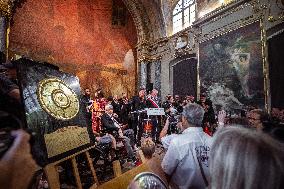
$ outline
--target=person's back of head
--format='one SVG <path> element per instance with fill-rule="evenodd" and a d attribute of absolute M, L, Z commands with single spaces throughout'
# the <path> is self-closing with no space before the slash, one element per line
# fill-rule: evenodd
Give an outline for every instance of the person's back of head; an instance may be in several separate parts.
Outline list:
<path fill-rule="evenodd" d="M 233 127 L 226 127 L 219 130 L 216 134 L 211 151 L 210 172 L 211 177 L 210 188 L 213 189 L 240 189 L 238 188 L 247 189 L 262 189 L 266 188 L 277 189 L 283 188 L 284 164 L 284 146 L 280 143 L 264 133 L 244 128 L 231 126 Z"/>
<path fill-rule="evenodd" d="M 141 145 L 141 149 L 146 159 L 151 159 L 155 151 L 155 143 L 151 140 L 153 139 L 147 138 L 143 140 Z"/>
<path fill-rule="evenodd" d="M 202 126 L 202 122 L 204 114 L 204 109 L 199 105 L 195 103 L 190 104 L 186 105 L 183 109 L 182 115 L 191 126 L 200 127 Z"/>

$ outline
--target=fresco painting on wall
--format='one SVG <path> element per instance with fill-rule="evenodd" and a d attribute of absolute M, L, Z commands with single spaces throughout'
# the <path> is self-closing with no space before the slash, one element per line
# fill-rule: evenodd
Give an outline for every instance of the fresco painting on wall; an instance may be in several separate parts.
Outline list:
<path fill-rule="evenodd" d="M 75 74 L 80 78 L 80 82 L 83 86 L 87 86 L 89 88 L 94 92 L 96 89 L 101 88 L 106 97 L 116 95 L 120 96 L 122 93 L 126 93 L 129 97 L 132 96 L 135 89 L 135 85 L 132 84 L 135 83 L 135 77 L 134 61 L 133 64 L 131 64 L 129 68 L 128 68 L 123 67 L 122 69 L 120 64 L 116 64 L 110 65 L 105 69 L 107 67 L 98 66 L 98 65 L 83 69 L 81 69 L 85 71 L 80 71 Z"/>
<path fill-rule="evenodd" d="M 211 97 L 214 104 L 214 107 L 218 109 L 222 107 L 232 112 L 238 113 L 239 110 L 248 106 L 254 106 L 260 108 L 264 108 L 264 80 L 263 73 L 262 52 L 260 23 L 256 22 L 251 24 L 199 44 L 200 79 L 201 83 L 200 89 L 201 93 L 207 93 L 207 95 Z"/>
<path fill-rule="evenodd" d="M 135 51 L 135 47 L 137 43 L 137 31 L 133 20 L 122 0 L 114 0 L 86 1 L 70 0 L 66 1 L 58 0 L 28 0 L 17 11 L 13 17 L 13 23 L 11 26 L 9 51 L 11 55 L 17 54 L 31 59 L 36 61 L 47 62 L 57 65 L 62 71 L 74 74 L 79 77 L 82 89 L 88 87 L 95 90 L 100 86 L 105 91 L 105 95 L 119 95 L 124 92 L 134 96 L 135 88 L 136 56 Z M 119 10 L 123 10 L 123 14 L 118 13 L 117 21 L 120 27 L 114 27 L 112 20 L 114 3 Z M 120 74 L 114 71 L 116 69 L 125 70 L 127 74 Z M 102 70 L 107 69 L 107 71 Z"/>

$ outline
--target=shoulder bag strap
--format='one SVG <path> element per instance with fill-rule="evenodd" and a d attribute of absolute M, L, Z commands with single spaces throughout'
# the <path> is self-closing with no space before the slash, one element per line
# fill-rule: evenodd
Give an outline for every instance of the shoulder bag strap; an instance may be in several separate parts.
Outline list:
<path fill-rule="evenodd" d="M 207 188 L 208 186 L 209 185 L 207 180 L 202 166 L 199 158 L 197 157 L 198 162 L 200 169 L 202 177 L 206 186 Z"/>

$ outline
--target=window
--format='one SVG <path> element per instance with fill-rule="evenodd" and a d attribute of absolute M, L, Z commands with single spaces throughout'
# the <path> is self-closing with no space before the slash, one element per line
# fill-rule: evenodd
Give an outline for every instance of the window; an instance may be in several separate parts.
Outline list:
<path fill-rule="evenodd" d="M 192 24 L 195 19 L 196 5 L 195 0 L 179 0 L 173 11 L 173 33 L 176 33 L 181 30 L 188 27 Z"/>

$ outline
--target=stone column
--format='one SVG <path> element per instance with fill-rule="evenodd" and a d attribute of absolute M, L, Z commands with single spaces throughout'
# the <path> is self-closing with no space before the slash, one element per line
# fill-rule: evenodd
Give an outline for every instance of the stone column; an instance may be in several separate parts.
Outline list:
<path fill-rule="evenodd" d="M 1 16 L 0 19 L 0 51 L 6 54 L 6 18 L 3 16 Z"/>
<path fill-rule="evenodd" d="M 155 73 L 154 88 L 157 89 L 159 92 L 160 95 L 161 91 L 161 63 L 160 59 L 158 59 L 154 61 L 155 69 Z"/>
<path fill-rule="evenodd" d="M 13 12 L 13 7 L 17 4 L 24 1 L 18 0 L 7 0 L 3 1 L 0 1 L 0 51 L 4 53 L 6 56 L 7 59 L 8 55 L 9 33 L 8 34 L 10 25 L 10 20 L 12 16 Z M 0 57 L 3 58 L 5 57 Z"/>
<path fill-rule="evenodd" d="M 145 88 L 146 90 L 147 78 L 147 64 L 148 62 L 144 60 L 142 61 L 141 61 L 139 65 L 141 65 L 138 67 L 140 67 L 139 71 L 140 71 L 139 75 L 139 79 L 140 83 L 139 81 L 139 87 L 137 88 Z"/>

